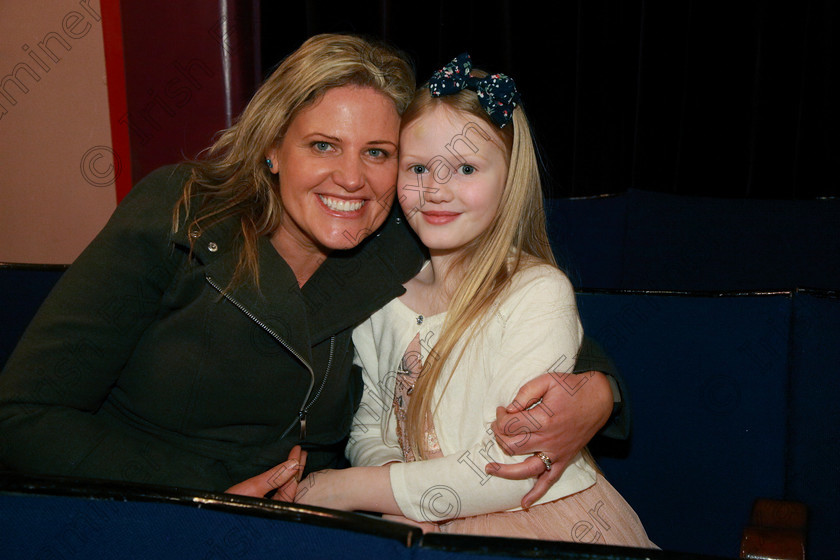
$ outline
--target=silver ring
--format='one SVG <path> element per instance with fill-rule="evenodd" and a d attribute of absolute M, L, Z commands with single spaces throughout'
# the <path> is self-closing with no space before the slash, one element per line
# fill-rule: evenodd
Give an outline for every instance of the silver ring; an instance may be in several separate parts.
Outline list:
<path fill-rule="evenodd" d="M 534 455 L 541 459 L 545 467 L 546 471 L 550 471 L 552 466 L 552 462 L 547 455 L 543 452 L 538 452 Z"/>

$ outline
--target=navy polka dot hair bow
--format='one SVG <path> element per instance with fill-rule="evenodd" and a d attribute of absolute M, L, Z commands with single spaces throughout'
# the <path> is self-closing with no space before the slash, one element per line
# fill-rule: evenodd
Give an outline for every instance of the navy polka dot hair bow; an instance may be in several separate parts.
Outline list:
<path fill-rule="evenodd" d="M 454 94 L 464 89 L 469 89 L 476 92 L 480 103 L 493 121 L 500 127 L 504 127 L 512 117 L 513 111 L 520 99 L 513 79 L 503 74 L 492 74 L 482 78 L 470 77 L 472 66 L 469 54 L 462 53 L 441 69 L 436 71 L 429 81 L 429 89 L 432 96 L 437 97 Z"/>

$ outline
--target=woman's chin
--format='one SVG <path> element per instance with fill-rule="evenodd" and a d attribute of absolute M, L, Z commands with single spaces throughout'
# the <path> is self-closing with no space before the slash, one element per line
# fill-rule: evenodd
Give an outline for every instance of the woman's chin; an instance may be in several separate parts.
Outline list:
<path fill-rule="evenodd" d="M 347 225 L 349 226 L 341 230 L 335 230 L 323 239 L 321 239 L 321 243 L 330 250 L 346 250 L 354 248 L 364 241 L 368 236 L 376 230 L 378 226 L 373 228 L 360 225 Z"/>

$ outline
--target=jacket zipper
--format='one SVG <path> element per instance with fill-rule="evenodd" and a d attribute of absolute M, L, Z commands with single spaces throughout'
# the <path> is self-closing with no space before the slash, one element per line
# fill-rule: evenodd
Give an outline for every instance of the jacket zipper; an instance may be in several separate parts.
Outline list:
<path fill-rule="evenodd" d="M 328 377 L 333 357 L 335 337 L 331 337 L 330 353 L 326 372 L 319 388 L 315 396 L 308 406 L 306 405 L 315 383 L 315 377 L 313 367 L 279 335 L 256 317 L 243 305 L 227 293 L 215 282 L 211 276 L 205 275 L 206 281 L 226 299 L 275 339 L 299 360 L 308 369 L 311 378 L 309 386 L 300 408 L 298 415 L 298 420 L 300 424 L 300 439 L 304 441 L 306 434 L 306 416 L 309 409 L 319 397 Z M 279 439 L 284 438 L 297 422 L 293 421 L 282 434 Z"/>
<path fill-rule="evenodd" d="M 334 354 L 335 336 L 331 336 L 330 343 L 330 351 L 326 371 L 318 390 L 312 400 L 303 409 L 299 411 L 299 417 L 301 428 L 301 440 L 304 440 L 306 436 L 306 424 L 308 411 L 315 403 L 318 399 L 325 385 L 330 372 Z"/>

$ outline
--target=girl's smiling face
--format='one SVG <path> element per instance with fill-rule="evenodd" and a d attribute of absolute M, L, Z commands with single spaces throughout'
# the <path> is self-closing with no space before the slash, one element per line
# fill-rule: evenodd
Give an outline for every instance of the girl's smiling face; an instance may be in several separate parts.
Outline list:
<path fill-rule="evenodd" d="M 497 213 L 508 174 L 508 155 L 500 136 L 486 122 L 441 103 L 409 123 L 401 129 L 398 186 L 398 199 L 411 226 L 433 255 L 458 252 L 488 229 Z"/>

